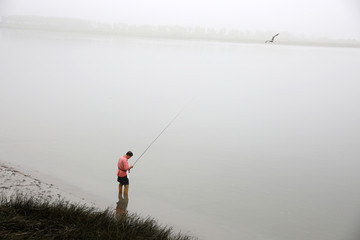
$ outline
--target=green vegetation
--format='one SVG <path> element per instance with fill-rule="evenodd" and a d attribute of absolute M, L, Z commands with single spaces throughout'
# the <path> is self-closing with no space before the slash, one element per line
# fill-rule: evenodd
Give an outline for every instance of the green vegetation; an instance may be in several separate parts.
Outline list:
<path fill-rule="evenodd" d="M 129 214 L 117 216 L 109 210 L 101 211 L 97 211 L 93 208 L 82 205 L 78 205 L 63 201 L 50 202 L 46 201 L 39 202 L 30 197 L 26 197 L 17 195 L 9 199 L 4 196 L 0 197 L 0 239 L 6 239 L 10 240 L 21 239 L 118 239 L 129 239 L 134 240 L 139 239 L 187 240 L 192 238 L 180 234 L 174 234 L 171 228 L 159 226 L 154 219 L 148 218 L 143 219 L 135 214 Z"/>

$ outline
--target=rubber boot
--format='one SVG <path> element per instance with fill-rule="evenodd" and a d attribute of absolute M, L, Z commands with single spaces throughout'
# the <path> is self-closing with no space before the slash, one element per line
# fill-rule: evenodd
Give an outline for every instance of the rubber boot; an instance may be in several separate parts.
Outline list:
<path fill-rule="evenodd" d="M 119 191 L 118 198 L 121 199 L 122 197 L 122 187 L 123 187 L 120 183 L 119 185 Z"/>
<path fill-rule="evenodd" d="M 124 188 L 124 196 L 127 196 L 128 194 L 129 189 L 129 185 L 125 185 Z"/>

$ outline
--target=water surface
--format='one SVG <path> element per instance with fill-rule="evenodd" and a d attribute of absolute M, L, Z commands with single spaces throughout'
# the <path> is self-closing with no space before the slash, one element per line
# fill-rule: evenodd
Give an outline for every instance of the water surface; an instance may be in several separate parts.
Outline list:
<path fill-rule="evenodd" d="M 130 163 L 135 160 L 178 112 L 185 106 L 183 112 L 140 160 L 130 174 L 130 190 L 127 210 L 155 217 L 160 222 L 203 239 L 340 240 L 356 240 L 360 217 L 359 163 L 360 151 L 359 69 L 360 49 L 224 43 L 192 41 L 122 38 L 63 33 L 2 29 L 0 33 L 0 158 L 47 173 L 98 197 L 104 206 L 116 207 L 117 198 L 116 165 L 119 156 L 131 149 L 135 154 Z"/>

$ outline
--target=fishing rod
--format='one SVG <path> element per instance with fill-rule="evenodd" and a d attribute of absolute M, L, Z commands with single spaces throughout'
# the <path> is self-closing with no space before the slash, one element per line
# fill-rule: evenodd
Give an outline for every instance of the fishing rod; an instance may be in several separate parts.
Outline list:
<path fill-rule="evenodd" d="M 134 163 L 133 166 L 137 163 L 146 152 L 156 141 L 165 131 L 178 117 L 181 114 L 185 107 L 183 108 L 179 111 L 179 112 L 168 124 L 160 133 L 150 144 L 139 157 Z"/>

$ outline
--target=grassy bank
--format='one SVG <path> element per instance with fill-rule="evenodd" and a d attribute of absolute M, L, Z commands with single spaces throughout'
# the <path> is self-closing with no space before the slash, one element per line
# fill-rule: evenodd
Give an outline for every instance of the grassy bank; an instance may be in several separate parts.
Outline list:
<path fill-rule="evenodd" d="M 18 195 L 8 199 L 5 197 L 0 197 L 0 238 L 9 240 L 22 239 L 129 239 L 134 240 L 139 239 L 162 239 L 187 240 L 192 238 L 179 234 L 174 234 L 171 228 L 159 226 L 154 219 L 148 218 L 144 219 L 135 214 L 123 215 L 116 217 L 114 211 L 107 210 L 99 212 L 92 208 L 81 205 L 77 205 L 64 201 L 50 202 L 48 201 L 38 202 L 29 197 Z"/>

